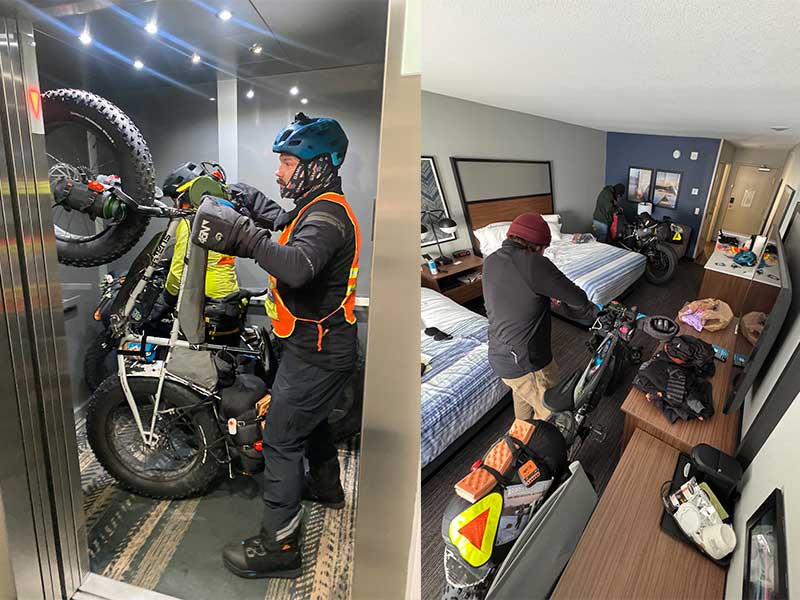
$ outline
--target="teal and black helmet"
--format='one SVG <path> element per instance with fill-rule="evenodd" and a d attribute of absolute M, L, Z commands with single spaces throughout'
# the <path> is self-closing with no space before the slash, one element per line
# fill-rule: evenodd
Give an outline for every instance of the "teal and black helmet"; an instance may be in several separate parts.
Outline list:
<path fill-rule="evenodd" d="M 341 126 L 336 120 L 324 117 L 310 118 L 301 112 L 296 115 L 294 121 L 281 131 L 277 135 L 273 145 L 273 152 L 291 154 L 302 160 L 311 160 L 321 155 L 328 154 L 330 155 L 333 166 L 338 167 L 343 163 L 348 145 L 348 139 Z"/>

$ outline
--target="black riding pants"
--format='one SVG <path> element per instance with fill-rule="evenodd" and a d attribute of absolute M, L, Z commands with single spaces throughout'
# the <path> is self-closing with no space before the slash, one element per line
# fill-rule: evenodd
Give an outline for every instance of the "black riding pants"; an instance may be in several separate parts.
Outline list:
<path fill-rule="evenodd" d="M 310 464 L 319 464 L 337 456 L 328 420 L 340 397 L 351 374 L 349 371 L 329 371 L 309 364 L 289 351 L 283 351 L 272 390 L 272 397 L 266 417 L 263 439 L 263 453 L 265 461 L 264 501 L 265 509 L 262 525 L 265 532 L 279 541 L 289 535 L 299 526 L 304 474 L 303 456 L 307 456 Z"/>

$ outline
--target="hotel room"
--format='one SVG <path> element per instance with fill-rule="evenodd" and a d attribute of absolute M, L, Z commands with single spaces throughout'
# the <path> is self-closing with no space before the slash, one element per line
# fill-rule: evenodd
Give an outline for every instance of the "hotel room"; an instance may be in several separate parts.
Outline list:
<path fill-rule="evenodd" d="M 515 597 L 510 590 L 570 597 L 646 596 L 650 588 L 630 582 L 603 588 L 575 585 L 579 560 L 597 559 L 598 547 L 581 551 L 606 505 L 619 495 L 620 482 L 640 437 L 674 440 L 668 446 L 685 456 L 703 442 L 731 456 L 746 470 L 733 524 L 740 542 L 719 571 L 709 574 L 699 592 L 704 597 L 740 597 L 751 545 L 745 543 L 745 523 L 777 485 L 797 519 L 796 484 L 781 476 L 769 484 L 752 467 L 779 449 L 798 410 L 787 409 L 799 389 L 785 381 L 799 342 L 793 326 L 792 275 L 797 270 L 794 241 L 787 236 L 796 212 L 800 146 L 796 85 L 776 90 L 763 70 L 791 55 L 793 41 L 748 51 L 723 32 L 766 27 L 763 15 L 739 5 L 720 23 L 709 6 L 698 10 L 678 6 L 610 8 L 567 6 L 523 10 L 520 3 L 490 3 L 456 11 L 451 1 L 427 5 L 424 22 L 421 183 L 421 334 L 422 597 Z M 664 340 L 636 330 L 623 356 L 610 364 L 575 444 L 567 435 L 569 460 L 579 463 L 596 495 L 571 544 L 561 546 L 542 587 L 519 587 L 524 559 L 519 540 L 508 555 L 519 561 L 515 575 L 498 543 L 479 580 L 480 594 L 458 580 L 447 551 L 466 553 L 447 526 L 460 480 L 491 460 L 487 452 L 516 423 L 511 391 L 490 365 L 490 324 L 484 299 L 484 261 L 501 247 L 515 218 L 526 213 L 542 214 L 552 240 L 542 253 L 596 305 L 632 310 L 635 316 L 662 315 L 675 321 L 682 336 L 693 331 L 677 314 L 690 302 L 711 297 L 729 316 L 717 333 L 702 325 L 693 334 L 729 353 L 718 355 L 708 415 L 671 423 L 635 382 L 640 364 L 664 346 Z M 552 303 L 551 350 L 563 383 L 588 372 L 599 356 L 597 322 L 571 319 L 562 306 Z M 617 186 L 613 235 L 604 240 L 596 225 L 599 197 Z M 754 344 L 745 334 L 745 324 L 760 317 L 759 333 L 773 331 Z M 692 597 L 687 589 L 665 588 L 660 597 Z M 694 427 L 686 442 L 669 428 Z M 653 18 L 669 20 L 669 28 L 651 27 Z M 511 484 L 499 477 L 491 481 L 503 491 Z M 720 101 L 733 88 L 738 102 Z M 780 367 L 769 364 L 782 355 Z"/>

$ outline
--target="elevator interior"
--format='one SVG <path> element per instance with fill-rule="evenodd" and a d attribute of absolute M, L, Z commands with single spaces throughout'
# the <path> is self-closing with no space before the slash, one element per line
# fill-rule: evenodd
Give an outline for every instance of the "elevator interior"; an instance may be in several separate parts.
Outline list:
<path fill-rule="evenodd" d="M 35 93 L 61 88 L 87 89 L 110 100 L 135 121 L 153 154 L 157 182 L 177 165 L 190 160 L 220 160 L 230 181 L 246 181 L 276 198 L 271 138 L 298 111 L 335 116 L 346 126 L 352 147 L 342 174 L 349 199 L 363 227 L 362 267 L 359 282 L 359 337 L 365 345 L 370 278 L 371 227 L 376 189 L 387 12 L 387 3 L 377 0 L 287 5 L 273 1 L 225 3 L 232 17 L 224 20 L 217 9 L 197 0 L 109 4 L 85 2 L 21 2 L 23 19 L 8 19 L 2 62 L 5 95 L 3 132 L 7 150 L 20 153 L 3 161 L 17 169 L 2 174 L 9 190 L 25 189 L 29 194 L 3 192 L 3 221 L 7 252 L 2 258 L 4 313 L 10 336 L 1 349 L 9 397 L 19 398 L 19 419 L 29 430 L 6 432 L 22 451 L 19 467 L 36 474 L 32 539 L 53 542 L 46 567 L 55 578 L 45 597 L 59 597 L 58 589 L 77 589 L 87 569 L 112 580 L 182 598 L 323 596 L 346 597 L 350 586 L 359 456 L 359 438 L 352 438 L 339 449 L 348 502 L 345 511 L 311 510 L 308 518 L 303 576 L 294 583 L 241 581 L 223 570 L 218 551 L 225 542 L 251 535 L 261 507 L 258 478 L 223 479 L 207 496 L 183 501 L 154 501 L 125 491 L 99 466 L 85 438 L 85 413 L 90 395 L 84 376 L 84 355 L 100 329 L 92 317 L 99 298 L 99 283 L 107 273 L 125 271 L 142 244 L 108 265 L 80 268 L 56 263 L 47 179 L 48 169 L 66 143 L 56 138 L 46 140 Z M 238 267 L 241 286 L 258 288 L 263 274 L 253 262 Z M 96 141 L 89 137 L 71 154 L 102 168 L 102 157 L 92 150 Z M 2 486 L 6 514 L 20 510 L 14 487 Z M 32 548 L 14 553 L 15 572 L 24 572 L 24 557 L 42 556 Z M 54 528 L 46 512 L 52 502 L 61 516 Z M 128 589 L 98 578 L 94 581 L 112 591 Z M 151 223 L 142 240 L 149 239 L 163 224 Z M 23 477 L 23 470 L 10 474 L 10 482 Z"/>

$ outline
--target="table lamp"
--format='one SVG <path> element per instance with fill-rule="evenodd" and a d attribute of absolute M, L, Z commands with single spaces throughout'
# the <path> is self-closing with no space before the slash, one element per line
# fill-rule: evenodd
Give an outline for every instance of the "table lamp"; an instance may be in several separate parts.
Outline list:
<path fill-rule="evenodd" d="M 436 232 L 437 228 L 446 234 L 456 233 L 457 225 L 455 221 L 445 215 L 444 210 L 440 209 L 429 210 L 425 209 L 421 211 L 421 239 L 422 241 L 430 229 L 423 223 L 426 218 L 431 225 L 431 229 L 439 251 L 440 257 L 433 259 L 437 265 L 445 265 L 453 263 L 453 259 L 444 255 Z"/>

